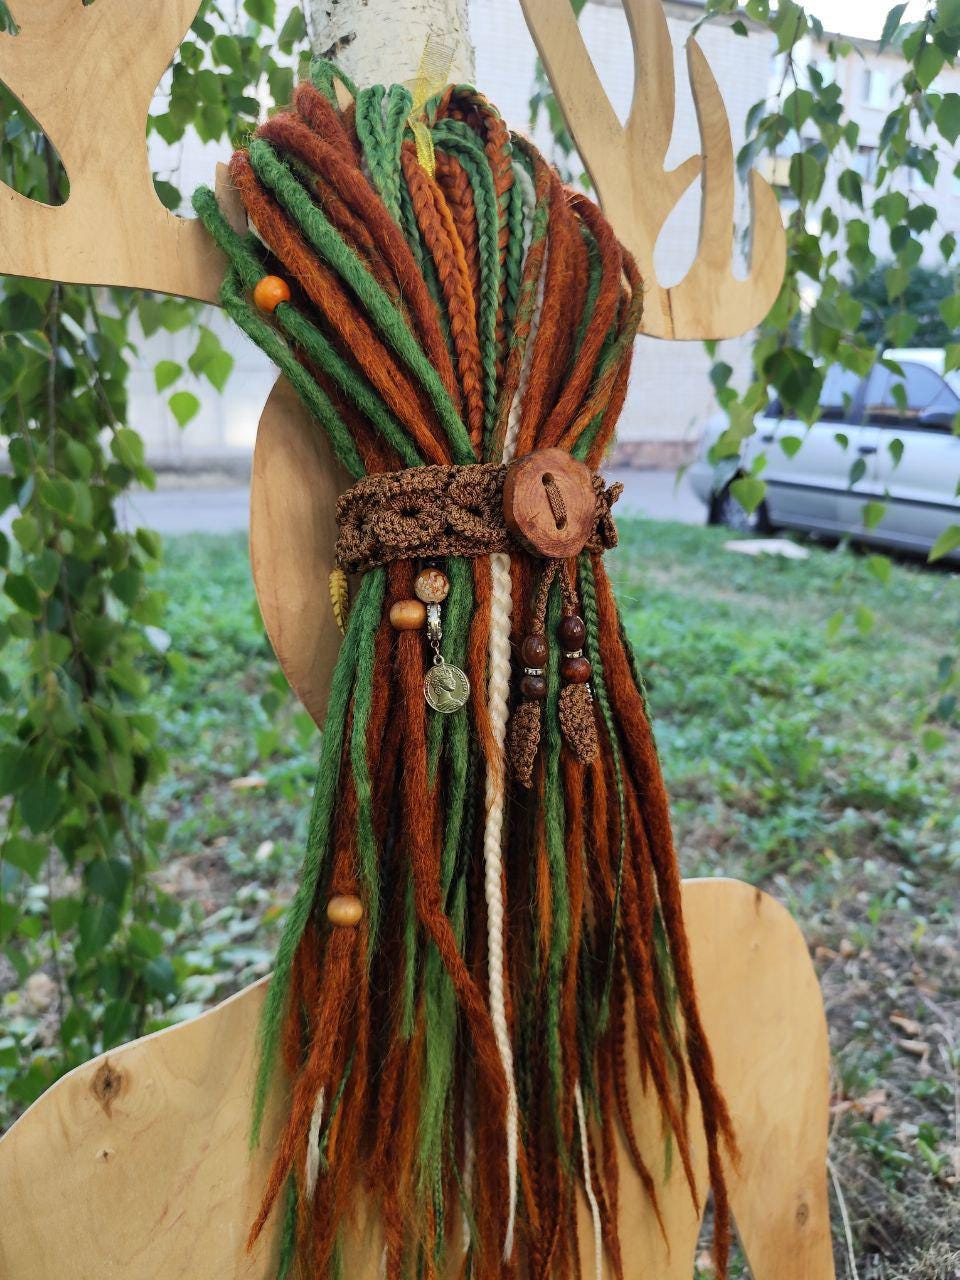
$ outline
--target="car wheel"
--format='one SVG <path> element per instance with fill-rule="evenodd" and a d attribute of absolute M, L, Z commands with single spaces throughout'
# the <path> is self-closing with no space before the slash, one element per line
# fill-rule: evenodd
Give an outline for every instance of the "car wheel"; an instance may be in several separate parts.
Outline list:
<path fill-rule="evenodd" d="M 770 533 L 771 527 L 766 503 L 762 501 L 753 513 L 748 512 L 734 496 L 729 483 L 722 492 L 714 498 L 710 511 L 710 523 L 725 526 L 742 533 Z"/>

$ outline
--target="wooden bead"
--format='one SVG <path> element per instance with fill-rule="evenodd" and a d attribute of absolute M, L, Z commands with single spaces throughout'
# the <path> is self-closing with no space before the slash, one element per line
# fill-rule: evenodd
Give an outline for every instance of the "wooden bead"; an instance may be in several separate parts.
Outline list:
<path fill-rule="evenodd" d="M 449 592 L 449 581 L 447 577 L 441 570 L 434 568 L 428 568 L 418 574 L 414 585 L 415 593 L 419 600 L 427 604 L 438 604 L 445 600 Z"/>
<path fill-rule="evenodd" d="M 334 895 L 329 901 L 327 907 L 327 917 L 332 926 L 346 928 L 355 928 L 360 922 L 363 916 L 363 907 L 359 898 L 352 895 Z"/>
<path fill-rule="evenodd" d="M 253 297 L 256 308 L 271 315 L 280 303 L 291 301 L 291 290 L 286 281 L 279 277 L 273 275 L 269 275 L 262 278 L 255 287 Z"/>
<path fill-rule="evenodd" d="M 596 500 L 591 473 L 587 465 L 560 449 L 552 448 L 533 452 L 514 461 L 507 470 L 503 491 L 504 519 L 510 533 L 529 552 L 543 558 L 565 559 L 577 555 L 591 536 L 596 520 Z"/>
<path fill-rule="evenodd" d="M 559 623 L 557 633 L 564 650 L 568 652 L 581 649 L 587 636 L 584 622 L 577 614 L 568 614 L 563 617 Z"/>
<path fill-rule="evenodd" d="M 547 684 L 544 677 L 525 674 L 522 678 L 520 684 L 520 693 L 523 698 L 530 701 L 541 701 L 545 699 L 547 692 Z"/>
<path fill-rule="evenodd" d="M 568 656 L 561 660 L 560 669 L 561 675 L 568 683 L 585 684 L 590 680 L 592 673 L 591 662 L 585 656 Z"/>
<path fill-rule="evenodd" d="M 545 666 L 549 655 L 549 649 L 546 637 L 541 634 L 530 634 L 522 641 L 521 654 L 525 667 L 541 668 Z"/>
<path fill-rule="evenodd" d="M 420 629 L 425 626 L 427 614 L 426 606 L 419 600 L 413 599 L 405 599 L 396 602 L 391 606 L 389 616 L 390 622 L 395 630 L 404 631 Z"/>

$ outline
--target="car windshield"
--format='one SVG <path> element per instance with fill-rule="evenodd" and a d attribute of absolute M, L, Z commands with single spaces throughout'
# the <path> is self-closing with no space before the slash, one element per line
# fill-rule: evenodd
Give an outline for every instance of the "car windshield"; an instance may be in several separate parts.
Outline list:
<path fill-rule="evenodd" d="M 953 392 L 960 398 L 960 370 L 953 370 L 945 374 L 945 380 Z"/>

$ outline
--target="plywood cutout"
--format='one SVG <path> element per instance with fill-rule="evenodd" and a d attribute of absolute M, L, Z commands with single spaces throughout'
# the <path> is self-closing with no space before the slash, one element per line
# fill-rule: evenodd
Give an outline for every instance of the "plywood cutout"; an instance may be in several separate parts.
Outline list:
<path fill-rule="evenodd" d="M 118 1049 L 76 1070 L 50 1089 L 0 1143 L 0 1192 L 5 1210 L 0 1228 L 0 1277 L 10 1280 L 274 1280 L 276 1220 L 254 1253 L 247 1255 L 243 1244 L 264 1184 L 271 1144 L 284 1109 L 283 1089 L 276 1087 L 269 1106 L 263 1146 L 250 1158 L 246 1133 L 256 1061 L 255 1032 L 265 986 L 261 982 L 193 1021 Z M 803 938 L 785 910 L 763 893 L 733 881 L 686 881 L 683 902 L 704 1023 L 740 1144 L 742 1164 L 727 1169 L 733 1213 L 755 1280 L 834 1280 L 825 1174 L 827 1138 L 828 1042 L 820 992 Z M 646 1104 L 639 1081 L 630 1079 L 639 1141 L 657 1183 L 670 1246 L 665 1243 L 626 1153 L 621 1149 L 620 1229 L 627 1280 L 690 1280 L 700 1222 L 679 1168 L 666 1176 L 658 1107 Z M 361 1202 L 343 1273 L 350 1280 L 380 1280 L 381 1248 L 376 1216 Z M 582 1274 L 593 1275 L 593 1232 L 586 1205 L 579 1205 Z M 693 1110 L 693 1157 L 700 1187 L 706 1185 L 705 1147 L 697 1111 Z"/>
<path fill-rule="evenodd" d="M 519 0 L 566 121 L 609 221 L 636 259 L 646 285 L 645 312 L 640 331 L 650 336 L 671 339 L 719 339 L 744 333 L 765 318 L 780 291 L 786 262 L 786 238 L 775 192 L 756 171 L 751 171 L 752 241 L 749 275 L 743 280 L 734 276 L 734 155 L 727 114 L 713 74 L 695 38 L 687 42 L 688 69 L 701 137 L 701 151 L 670 171 L 664 165 L 674 126 L 675 96 L 672 44 L 661 0 L 623 0 L 631 32 L 635 73 L 633 98 L 626 123 L 622 125 L 600 81 L 570 4 L 553 0 Z M 657 282 L 653 250 L 669 215 L 698 176 L 702 186 L 702 213 L 696 260 L 684 280 L 666 289 Z"/>
<path fill-rule="evenodd" d="M 263 1145 L 252 1157 L 245 1146 L 262 988 L 254 986 L 198 1020 L 124 1047 L 77 1070 L 46 1093 L 0 1143 L 0 1275 L 5 1280 L 266 1280 L 273 1275 L 276 1240 L 269 1234 L 249 1257 L 242 1246 L 262 1187 L 284 1101 L 279 1087 L 273 1097 Z M 0 35 L 0 78 L 36 117 L 65 163 L 70 195 L 59 209 L 38 205 L 0 184 L 0 272 L 87 284 L 132 286 L 215 301 L 225 263 L 198 223 L 167 213 L 153 191 L 146 148 L 146 119 L 153 91 L 196 12 L 200 0 L 13 0 L 19 35 Z M 803 940 L 785 912 L 767 897 L 733 881 L 686 883 L 684 901 L 704 1019 L 743 1149 L 742 1165 L 729 1171 L 733 1209 L 756 1280 L 833 1280 L 826 1193 L 827 1046 L 822 1004 Z M 612 113 L 567 6 L 559 0 L 523 0 L 524 9 L 579 147 L 615 230 L 636 255 L 648 283 L 646 333 L 691 339 L 730 336 L 761 320 L 779 289 L 784 257 L 783 230 L 771 191 L 754 174 L 754 261 L 747 281 L 732 278 L 733 166 L 726 115 L 708 68 L 695 44 L 689 53 L 704 150 L 670 175 L 662 167 L 673 119 L 672 58 L 659 0 L 626 0 L 638 69 L 637 90 L 627 127 Z M 334 562 L 334 501 L 344 482 L 322 434 L 283 379 L 263 411 L 254 462 L 250 550 L 257 592 L 270 639 L 291 684 L 319 724 L 340 639 L 327 599 L 326 580 Z M 699 1218 L 677 1174 L 668 1179 L 660 1162 L 660 1113 L 632 1078 L 635 1124 L 661 1183 L 669 1249 L 627 1161 L 622 1159 L 620 1223 L 628 1280 L 690 1280 Z M 697 263 L 675 289 L 660 289 L 651 266 L 656 239 L 670 210 L 699 173 L 704 183 L 704 217 Z M 380 1277 L 377 1217 L 361 1203 L 344 1273 L 355 1280 Z M 592 1267 L 592 1231 L 581 1203 L 583 1272 Z M 701 1186 L 705 1181 L 702 1137 L 693 1150 Z"/>

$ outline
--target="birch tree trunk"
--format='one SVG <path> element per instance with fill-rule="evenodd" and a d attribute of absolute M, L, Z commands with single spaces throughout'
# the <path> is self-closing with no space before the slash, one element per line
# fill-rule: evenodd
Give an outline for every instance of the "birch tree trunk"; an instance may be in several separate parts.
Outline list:
<path fill-rule="evenodd" d="M 470 39 L 466 0 L 306 0 L 311 21 L 312 43 L 315 53 L 332 60 L 361 87 L 376 83 L 403 83 L 415 79 L 428 36 L 432 34 L 449 46 L 454 56 L 447 79 L 451 81 L 473 83 L 475 76 L 474 52 Z"/>

